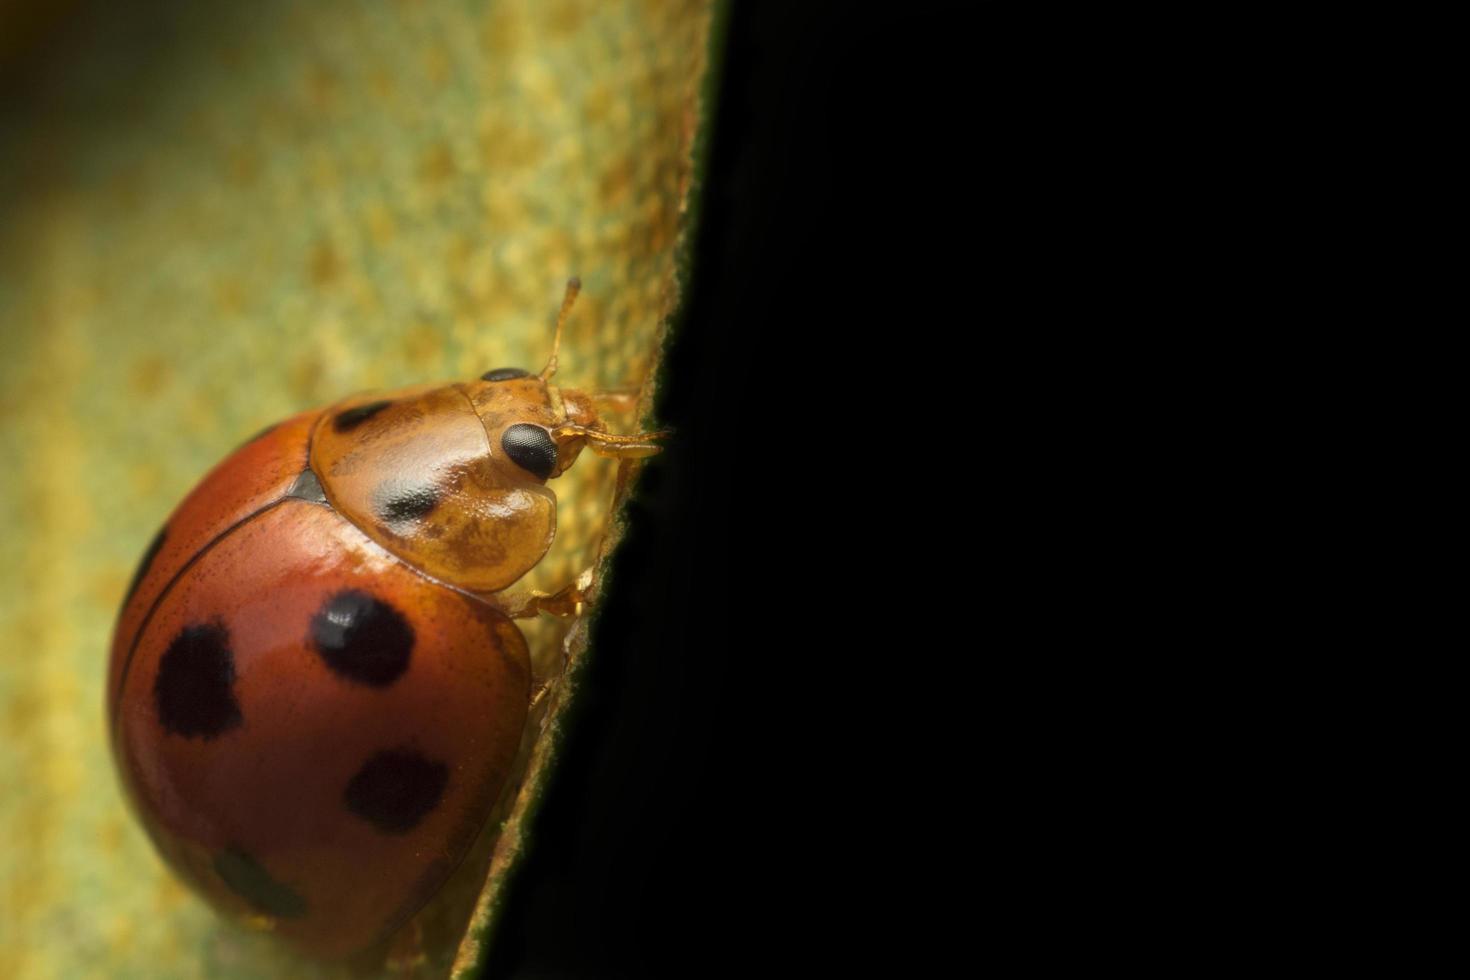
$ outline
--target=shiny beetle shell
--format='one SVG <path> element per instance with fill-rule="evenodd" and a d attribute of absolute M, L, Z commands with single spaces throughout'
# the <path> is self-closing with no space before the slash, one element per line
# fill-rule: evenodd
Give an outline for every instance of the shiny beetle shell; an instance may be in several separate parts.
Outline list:
<path fill-rule="evenodd" d="M 264 924 L 306 952 L 335 958 L 388 938 L 436 893 L 478 835 L 510 775 L 533 691 L 528 649 L 512 617 L 536 614 L 536 600 L 504 591 L 542 560 L 555 534 L 556 498 L 545 482 L 564 471 L 584 447 L 619 459 L 655 453 L 653 437 L 606 434 L 588 396 L 550 385 L 556 354 L 541 376 L 504 368 L 475 381 L 360 397 L 285 420 L 248 442 L 213 470 L 173 513 L 146 551 L 125 599 L 112 645 L 107 700 L 114 752 L 127 795 L 160 854 L 183 879 L 225 914 Z"/>

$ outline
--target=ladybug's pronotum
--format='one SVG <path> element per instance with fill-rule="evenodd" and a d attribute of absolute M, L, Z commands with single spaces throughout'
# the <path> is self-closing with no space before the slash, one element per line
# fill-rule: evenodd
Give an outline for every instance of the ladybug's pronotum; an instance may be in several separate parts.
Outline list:
<path fill-rule="evenodd" d="M 388 937 L 426 903 L 465 855 L 505 786 L 521 736 L 533 689 L 527 645 L 513 619 L 575 608 L 577 586 L 549 595 L 510 588 L 549 551 L 556 525 L 556 496 L 545 484 L 565 471 L 585 448 L 603 457 L 634 458 L 655 454 L 657 434 L 608 434 L 593 407 L 600 397 L 552 386 L 563 323 L 580 286 L 574 278 L 567 286 L 550 360 L 541 374 L 499 368 L 474 381 L 357 397 L 285 420 L 254 438 L 217 466 L 177 508 L 144 554 L 121 611 L 111 651 L 107 711 L 118 765 L 128 796 L 160 853 L 181 877 L 223 912 L 269 926 L 302 950 L 325 956 L 347 955 Z"/>

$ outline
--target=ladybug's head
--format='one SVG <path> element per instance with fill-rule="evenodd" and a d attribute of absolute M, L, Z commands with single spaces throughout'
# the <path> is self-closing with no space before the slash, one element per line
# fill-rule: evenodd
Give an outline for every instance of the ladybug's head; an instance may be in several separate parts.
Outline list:
<path fill-rule="evenodd" d="M 595 408 L 598 400 L 631 401 L 630 393 L 591 394 L 557 387 L 549 382 L 557 371 L 560 341 L 566 318 L 580 290 L 580 279 L 569 280 L 557 322 L 552 354 L 543 371 L 534 375 L 520 368 L 501 368 L 485 372 L 478 381 L 463 385 L 490 439 L 492 453 L 542 482 L 562 474 L 586 447 L 596 454 L 614 458 L 640 458 L 657 454 L 659 433 L 620 435 L 608 433 Z"/>
<path fill-rule="evenodd" d="M 556 496 L 545 482 L 563 473 L 585 448 L 605 457 L 636 458 L 655 454 L 659 434 L 615 435 L 607 432 L 596 412 L 596 402 L 610 397 L 566 390 L 549 383 L 557 364 L 556 344 L 549 363 L 538 376 L 519 369 L 494 369 L 472 382 L 356 396 L 325 411 L 312 436 L 311 463 L 329 503 L 385 548 L 439 579 L 474 592 L 494 592 L 513 583 L 538 562 L 550 546 L 556 525 Z M 579 284 L 571 280 L 558 322 L 557 342 Z"/>

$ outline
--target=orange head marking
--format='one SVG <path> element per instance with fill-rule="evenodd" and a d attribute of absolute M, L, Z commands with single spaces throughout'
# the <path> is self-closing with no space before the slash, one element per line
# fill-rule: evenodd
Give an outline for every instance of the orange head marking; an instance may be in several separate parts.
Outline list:
<path fill-rule="evenodd" d="M 480 381 L 463 386 L 487 431 L 493 451 L 542 482 L 560 475 L 570 467 L 584 447 L 599 455 L 614 458 L 642 458 L 659 452 L 656 441 L 666 433 L 608 434 L 594 406 L 600 395 L 562 388 L 548 383 L 559 368 L 559 349 L 567 320 L 582 286 L 579 277 L 569 278 L 556 322 L 552 352 L 544 369 L 536 376 L 510 368 L 485 373 Z"/>

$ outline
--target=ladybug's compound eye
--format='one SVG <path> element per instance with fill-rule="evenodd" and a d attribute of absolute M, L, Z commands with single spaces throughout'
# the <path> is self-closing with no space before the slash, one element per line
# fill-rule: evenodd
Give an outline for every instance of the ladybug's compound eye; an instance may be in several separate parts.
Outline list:
<path fill-rule="evenodd" d="M 528 371 L 517 368 L 499 368 L 484 373 L 481 377 L 482 381 L 493 382 L 511 380 L 528 376 Z"/>
<path fill-rule="evenodd" d="M 519 423 L 509 427 L 502 436 L 502 447 L 507 456 L 520 467 L 543 480 L 550 476 L 557 463 L 557 448 L 548 431 L 540 426 L 528 423 Z"/>

